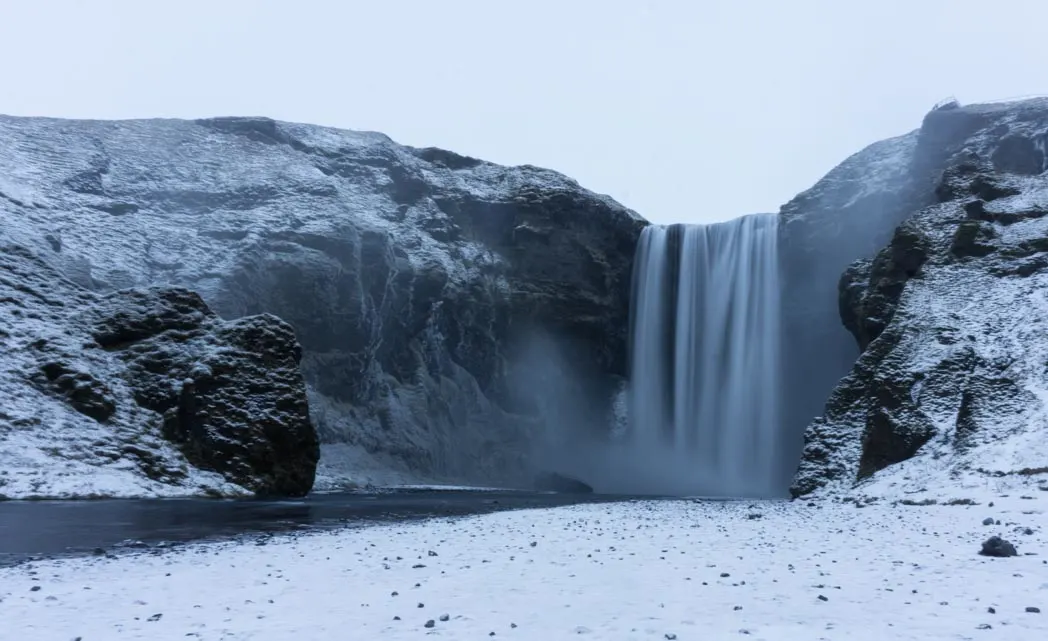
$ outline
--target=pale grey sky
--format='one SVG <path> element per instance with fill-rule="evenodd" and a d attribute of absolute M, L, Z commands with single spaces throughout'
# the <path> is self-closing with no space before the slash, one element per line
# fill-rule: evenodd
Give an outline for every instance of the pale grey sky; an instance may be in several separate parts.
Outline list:
<path fill-rule="evenodd" d="M 1048 2 L 1037 0 L 573 0 L 0 0 L 0 113 L 95 118 L 259 115 L 339 127 L 382 131 L 403 144 L 439 146 L 505 164 L 531 163 L 558 169 L 592 189 L 609 194 L 655 222 L 709 222 L 776 208 L 868 142 L 913 130 L 933 103 L 952 94 L 964 102 L 1048 93 L 1044 31 L 1048 18 Z"/>

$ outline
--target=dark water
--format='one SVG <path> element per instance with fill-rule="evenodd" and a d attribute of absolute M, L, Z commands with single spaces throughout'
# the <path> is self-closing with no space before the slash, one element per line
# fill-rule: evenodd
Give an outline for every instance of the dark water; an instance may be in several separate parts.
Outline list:
<path fill-rule="evenodd" d="M 628 500 L 635 497 L 604 495 L 580 495 L 503 491 L 400 490 L 380 493 L 343 493 L 319 494 L 296 500 L 238 500 L 186 499 L 0 502 L 0 566 L 18 563 L 32 557 L 87 554 L 129 547 L 150 547 L 189 542 L 310 529 L 354 526 L 428 518 L 480 514 L 506 510 Z"/>

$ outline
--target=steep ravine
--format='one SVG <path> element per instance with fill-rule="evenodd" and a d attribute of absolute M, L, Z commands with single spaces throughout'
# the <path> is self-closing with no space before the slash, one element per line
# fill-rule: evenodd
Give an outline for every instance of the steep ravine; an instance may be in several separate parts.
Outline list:
<path fill-rule="evenodd" d="M 606 428 L 613 397 L 625 374 L 630 270 L 635 242 L 645 221 L 631 211 L 557 173 L 533 167 L 502 167 L 442 150 L 404 147 L 379 134 L 347 131 L 254 118 L 197 120 L 81 121 L 0 117 L 0 240 L 24 248 L 75 283 L 98 293 L 151 285 L 181 285 L 199 293 L 208 306 L 226 320 L 269 312 L 291 324 L 302 347 L 301 368 L 308 386 L 311 414 L 323 445 L 319 485 L 368 482 L 389 467 L 426 479 L 523 484 L 544 467 L 550 435 L 568 433 L 578 440 Z"/>
<path fill-rule="evenodd" d="M 98 122 L 0 117 L 0 253 L 6 273 L 0 360 L 7 402 L 0 413 L 0 495 L 302 493 L 314 480 L 320 488 L 407 479 L 522 485 L 550 467 L 570 474 L 574 451 L 607 434 L 626 371 L 630 279 L 635 244 L 646 222 L 635 213 L 555 172 L 533 167 L 502 167 L 442 150 L 404 147 L 384 136 L 253 118 Z M 1048 103 L 1034 102 L 936 109 L 916 131 L 860 150 L 781 209 L 780 253 L 784 286 L 786 440 L 801 465 L 781 472 L 795 495 L 855 491 L 884 495 L 1036 475 L 1046 467 L 1043 422 L 1047 355 L 1042 341 L 1048 245 L 1045 167 Z M 149 317 L 153 333 L 110 345 L 95 329 L 105 315 Z M 55 358 L 32 351 L 55 345 Z M 287 411 L 270 422 L 249 419 Z"/>

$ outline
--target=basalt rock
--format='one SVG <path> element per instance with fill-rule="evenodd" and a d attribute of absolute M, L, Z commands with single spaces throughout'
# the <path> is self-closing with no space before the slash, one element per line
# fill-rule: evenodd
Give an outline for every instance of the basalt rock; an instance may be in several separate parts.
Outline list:
<path fill-rule="evenodd" d="M 33 251 L 15 244 L 0 244 L 0 388 L 0 494 L 10 497 L 168 496 L 175 495 L 303 495 L 311 489 L 319 454 L 316 433 L 310 421 L 304 382 L 298 366 L 301 352 L 291 327 L 273 316 L 250 316 L 230 322 L 220 320 L 195 293 L 181 288 L 160 287 L 96 294 L 70 282 Z"/>
<path fill-rule="evenodd" d="M 1041 392 L 1048 383 L 1043 338 L 1048 330 L 1045 300 L 1048 285 L 1048 223 L 1042 212 L 1048 211 L 1048 178 L 1043 151 L 1048 132 L 1048 101 L 1038 100 L 1012 104 L 962 107 L 935 118 L 960 118 L 960 136 L 938 155 L 944 162 L 932 201 L 914 200 L 911 213 L 875 258 L 854 263 L 840 280 L 839 299 L 841 318 L 862 351 L 853 368 L 834 389 L 823 414 L 808 427 L 801 464 L 791 491 L 796 497 L 823 488 L 849 490 L 856 484 L 871 495 L 948 487 L 972 478 L 1017 474 L 1043 455 L 1044 408 Z"/>

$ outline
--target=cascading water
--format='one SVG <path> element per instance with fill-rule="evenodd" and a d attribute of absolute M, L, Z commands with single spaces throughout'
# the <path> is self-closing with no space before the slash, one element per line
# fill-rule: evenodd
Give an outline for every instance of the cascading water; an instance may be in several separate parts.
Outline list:
<path fill-rule="evenodd" d="M 779 436 L 780 318 L 776 214 L 760 214 L 712 225 L 650 226 L 642 231 L 634 266 L 631 326 L 628 448 L 632 462 L 623 468 L 650 491 L 699 493 L 712 496 L 776 496 L 783 492 Z"/>

